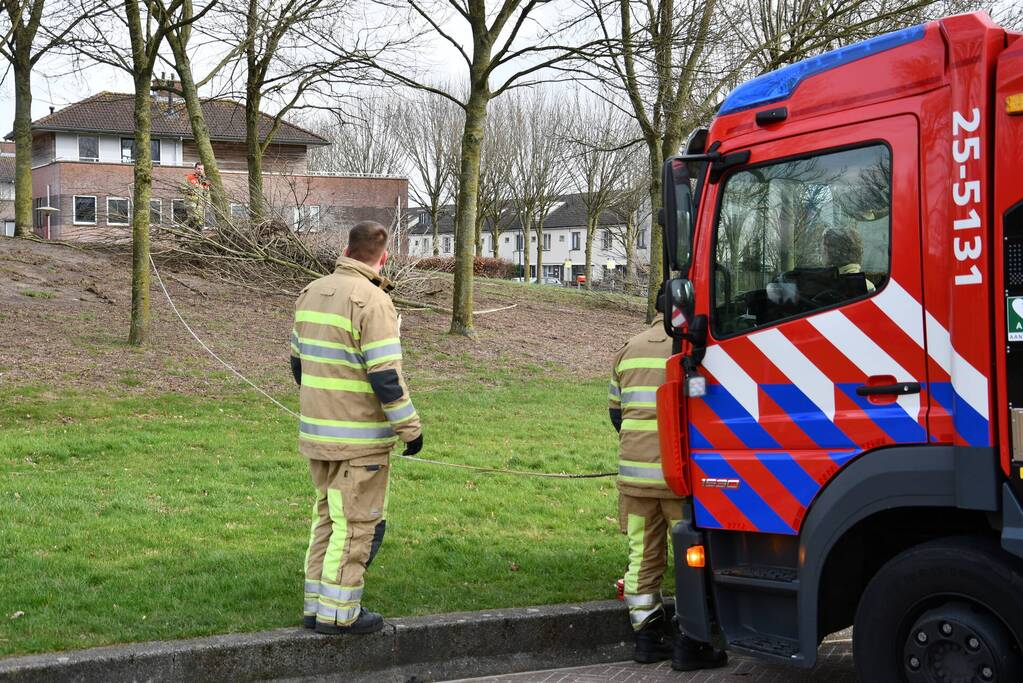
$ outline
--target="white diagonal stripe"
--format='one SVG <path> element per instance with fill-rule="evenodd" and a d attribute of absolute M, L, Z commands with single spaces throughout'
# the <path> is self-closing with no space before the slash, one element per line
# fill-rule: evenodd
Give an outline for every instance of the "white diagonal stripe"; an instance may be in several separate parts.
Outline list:
<path fill-rule="evenodd" d="M 733 396 L 752 417 L 754 421 L 759 421 L 759 408 L 757 384 L 718 344 L 708 348 L 702 364 L 713 375 L 729 394 Z"/>
<path fill-rule="evenodd" d="M 928 355 L 949 375 L 956 394 L 981 415 L 985 420 L 989 419 L 988 382 L 986 377 L 957 352 L 952 346 L 949 333 L 930 313 L 926 313 L 926 323 Z"/>
<path fill-rule="evenodd" d="M 881 292 L 871 300 L 902 330 L 906 332 L 920 348 L 924 348 L 924 333 L 922 308 L 912 295 L 903 288 L 894 280 L 890 280 Z"/>
<path fill-rule="evenodd" d="M 914 382 L 919 380 L 914 377 L 843 314 L 837 310 L 810 317 L 808 321 L 834 346 L 865 374 L 869 376 L 884 375 L 894 376 L 897 382 Z M 920 412 L 920 394 L 900 395 L 896 401 L 913 420 L 918 420 Z"/>
<path fill-rule="evenodd" d="M 801 391 L 833 422 L 835 407 L 834 385 L 823 372 L 814 365 L 792 342 L 776 329 L 772 329 L 751 335 L 750 340 Z"/>

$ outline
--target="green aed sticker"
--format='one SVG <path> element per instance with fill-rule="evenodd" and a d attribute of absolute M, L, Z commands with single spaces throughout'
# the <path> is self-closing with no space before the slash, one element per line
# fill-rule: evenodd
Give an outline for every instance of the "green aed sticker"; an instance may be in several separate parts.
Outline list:
<path fill-rule="evenodd" d="M 1012 342 L 1017 341 L 1023 341 L 1023 296 L 1017 296 L 1013 297 L 1007 297 L 1007 319 L 1008 341 Z"/>

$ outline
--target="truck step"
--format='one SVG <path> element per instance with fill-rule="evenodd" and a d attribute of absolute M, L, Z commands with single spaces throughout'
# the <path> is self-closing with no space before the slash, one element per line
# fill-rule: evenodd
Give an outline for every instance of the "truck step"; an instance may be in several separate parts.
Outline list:
<path fill-rule="evenodd" d="M 756 654 L 766 655 L 787 660 L 798 658 L 799 652 L 798 642 L 790 639 L 765 635 L 751 635 L 729 642 L 729 646 L 736 649 L 743 650 Z"/>
<path fill-rule="evenodd" d="M 719 569 L 714 571 L 714 580 L 718 584 L 750 589 L 789 593 L 798 591 L 799 583 L 797 571 L 793 568 L 766 566 L 737 566 Z"/>

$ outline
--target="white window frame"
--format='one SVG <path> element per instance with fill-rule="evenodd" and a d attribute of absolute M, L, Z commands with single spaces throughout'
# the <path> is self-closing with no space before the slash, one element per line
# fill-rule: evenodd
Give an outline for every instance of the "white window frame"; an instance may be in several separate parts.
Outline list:
<path fill-rule="evenodd" d="M 551 234 L 549 233 L 543 233 L 543 242 L 542 251 L 550 251 L 552 243 Z"/>
<path fill-rule="evenodd" d="M 242 203 L 230 203 L 229 208 L 229 214 L 231 219 L 233 220 L 237 218 L 243 220 L 247 217 L 248 210 L 246 204 Z"/>
<path fill-rule="evenodd" d="M 581 233 L 577 231 L 573 231 L 571 234 L 572 238 L 571 245 L 571 251 L 580 250 L 581 246 Z"/>
<path fill-rule="evenodd" d="M 99 161 L 100 145 L 100 139 L 98 135 L 78 135 L 76 139 L 77 147 L 77 154 L 78 160 L 93 163 Z M 81 140 L 84 138 L 94 138 L 96 141 L 96 157 L 82 157 L 81 152 Z"/>
<path fill-rule="evenodd" d="M 94 195 L 72 195 L 72 223 L 75 225 L 97 225 L 98 211 L 98 198 Z M 94 201 L 94 219 L 91 221 L 82 221 L 78 220 L 77 205 L 77 199 L 81 198 L 83 199 L 90 198 Z"/>
<path fill-rule="evenodd" d="M 153 215 L 153 204 L 155 203 L 157 206 L 157 213 L 158 219 L 155 225 L 162 225 L 162 199 L 156 198 L 158 199 L 150 199 L 150 208 L 149 215 L 150 225 L 153 225 L 152 217 Z"/>
<path fill-rule="evenodd" d="M 602 235 L 602 250 L 607 251 L 613 248 L 613 238 L 612 233 L 610 229 L 604 229 Z"/>
<path fill-rule="evenodd" d="M 106 199 L 106 223 L 110 226 L 127 226 L 131 224 L 131 203 L 129 198 L 125 197 L 116 197 L 108 196 Z M 126 215 L 127 219 L 126 222 L 111 222 L 111 215 L 110 204 L 112 200 L 115 201 L 122 201 L 126 202 L 127 210 Z"/>
<path fill-rule="evenodd" d="M 647 247 L 646 233 L 645 229 L 640 229 L 637 234 L 637 245 L 636 245 L 638 249 L 646 249 Z"/>
<path fill-rule="evenodd" d="M 452 241 L 450 236 L 444 236 L 442 239 L 442 247 L 443 245 L 442 252 L 445 253 L 451 251 Z"/>

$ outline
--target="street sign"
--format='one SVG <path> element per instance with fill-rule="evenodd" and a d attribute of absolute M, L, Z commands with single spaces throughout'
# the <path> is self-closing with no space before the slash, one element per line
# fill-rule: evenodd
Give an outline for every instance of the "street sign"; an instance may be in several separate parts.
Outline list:
<path fill-rule="evenodd" d="M 1023 341 L 1023 296 L 1015 296 L 1006 298 L 1007 306 L 1007 319 L 1008 341 L 1012 342 L 1019 341 Z"/>

